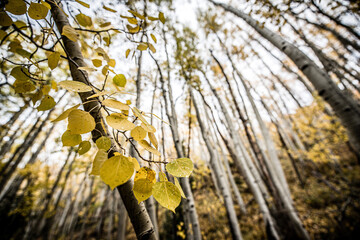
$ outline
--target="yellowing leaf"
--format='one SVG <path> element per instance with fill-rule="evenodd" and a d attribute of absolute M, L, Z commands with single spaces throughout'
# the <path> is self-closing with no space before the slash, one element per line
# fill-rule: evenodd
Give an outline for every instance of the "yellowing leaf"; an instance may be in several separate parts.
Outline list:
<path fill-rule="evenodd" d="M 27 8 L 26 3 L 22 0 L 9 0 L 7 4 L 5 6 L 5 10 L 15 15 L 21 15 L 26 13 Z"/>
<path fill-rule="evenodd" d="M 140 179 L 148 179 L 150 182 L 155 183 L 156 181 L 156 172 L 153 170 L 147 167 L 143 167 L 138 170 L 138 171 L 135 175 L 134 181 L 136 181 Z"/>
<path fill-rule="evenodd" d="M 100 171 L 103 164 L 108 158 L 108 153 L 103 149 L 99 149 L 96 155 L 95 156 L 92 167 L 92 171 L 91 171 L 90 175 L 100 175 Z"/>
<path fill-rule="evenodd" d="M 133 190 L 135 196 L 138 202 L 139 203 L 149 198 L 152 194 L 152 190 L 154 183 L 151 182 L 147 179 L 141 179 L 134 181 Z"/>
<path fill-rule="evenodd" d="M 161 156 L 160 152 L 154 148 L 145 140 L 140 140 L 142 141 L 138 141 L 139 144 L 148 151 L 158 156 Z"/>
<path fill-rule="evenodd" d="M 46 85 L 41 88 L 43 89 L 41 89 L 44 95 L 48 95 L 49 91 L 50 93 L 51 87 L 52 86 Z"/>
<path fill-rule="evenodd" d="M 175 185 L 179 190 L 180 192 L 182 197 L 185 198 L 186 198 L 186 197 L 178 180 L 175 176 L 174 178 Z"/>
<path fill-rule="evenodd" d="M 103 9 L 104 9 L 111 12 L 116 13 L 117 11 L 111 8 L 107 7 L 104 5 L 103 4 Z"/>
<path fill-rule="evenodd" d="M 106 117 L 106 120 L 107 122 L 112 128 L 117 129 L 121 131 L 125 131 L 133 129 L 135 126 L 134 124 L 125 118 L 118 114 L 114 113 L 109 116 Z"/>
<path fill-rule="evenodd" d="M 140 170 L 140 166 L 136 158 L 130 157 L 127 158 L 132 162 L 133 162 L 135 170 L 138 171 Z"/>
<path fill-rule="evenodd" d="M 60 53 L 58 52 L 54 52 L 50 54 L 48 58 L 48 65 L 51 70 L 55 69 L 58 65 L 58 63 L 60 59 Z"/>
<path fill-rule="evenodd" d="M 92 62 L 95 67 L 99 67 L 102 66 L 102 60 L 98 59 L 93 59 Z"/>
<path fill-rule="evenodd" d="M 10 74 L 15 78 L 15 79 L 24 81 L 29 79 L 29 75 L 30 75 L 27 68 L 19 66 L 13 68 Z"/>
<path fill-rule="evenodd" d="M 132 162 L 128 160 L 128 158 L 124 156 L 120 155 L 121 156 L 114 156 L 105 161 L 102 166 L 100 170 L 100 176 L 103 181 L 110 186 L 111 190 L 118 186 L 125 183 L 126 182 L 130 179 L 133 174 L 134 170 L 134 166 Z"/>
<path fill-rule="evenodd" d="M 161 12 L 160 11 L 158 17 L 160 21 L 164 24 L 165 24 L 165 18 L 163 13 Z"/>
<path fill-rule="evenodd" d="M 0 11 L 0 26 L 6 27 L 11 26 L 11 25 L 13 22 L 12 20 L 5 11 Z"/>
<path fill-rule="evenodd" d="M 110 138 L 105 136 L 103 136 L 101 137 L 96 140 L 96 144 L 99 149 L 104 149 L 106 151 L 110 149 L 112 143 L 111 142 Z"/>
<path fill-rule="evenodd" d="M 144 43 L 140 43 L 137 47 L 138 50 L 143 51 L 147 49 L 148 47 L 148 45 Z"/>
<path fill-rule="evenodd" d="M 84 2 L 79 0 L 75 0 L 76 2 L 87 8 L 90 8 L 90 5 Z"/>
<path fill-rule="evenodd" d="M 145 19 L 145 17 L 137 12 L 132 10 L 128 10 L 128 12 L 132 13 L 133 15 L 143 20 Z"/>
<path fill-rule="evenodd" d="M 75 146 L 81 143 L 82 139 L 80 134 L 72 134 L 71 131 L 68 130 L 64 132 L 61 138 L 64 147 L 65 146 Z"/>
<path fill-rule="evenodd" d="M 193 170 L 193 162 L 188 158 L 179 158 L 175 160 L 174 160 L 166 165 L 166 170 L 171 174 L 174 176 L 179 177 L 189 177 Z"/>
<path fill-rule="evenodd" d="M 87 27 L 92 25 L 92 21 L 91 17 L 88 16 L 84 14 L 81 13 L 75 16 L 77 21 L 78 21 L 81 26 Z"/>
<path fill-rule="evenodd" d="M 151 37 L 154 42 L 157 43 L 157 41 L 156 37 L 152 34 L 150 34 Z"/>
<path fill-rule="evenodd" d="M 113 108 L 120 110 L 129 110 L 129 106 L 123 103 L 116 100 L 110 99 L 106 99 L 102 101 L 102 104 L 108 107 Z"/>
<path fill-rule="evenodd" d="M 65 88 L 67 90 L 77 92 L 87 92 L 92 91 L 92 88 L 84 83 L 76 81 L 66 80 L 65 81 L 61 81 L 58 85 L 61 87 Z"/>
<path fill-rule="evenodd" d="M 135 27 L 130 26 L 132 25 L 126 25 L 127 28 L 130 34 L 131 32 L 132 34 L 136 33 L 140 31 L 140 26 L 138 25 Z"/>
<path fill-rule="evenodd" d="M 180 204 L 181 200 L 181 194 L 179 190 L 175 185 L 170 182 L 166 181 L 162 181 L 154 184 L 152 193 L 153 193 L 154 198 L 159 202 L 159 204 L 175 213 L 175 208 Z"/>
<path fill-rule="evenodd" d="M 156 53 L 156 50 L 154 46 L 150 43 L 148 43 L 149 45 L 149 49 L 154 53 Z"/>
<path fill-rule="evenodd" d="M 69 39 L 75 42 L 78 40 L 78 34 L 75 29 L 68 25 L 65 25 L 62 30 L 61 36 L 62 35 L 66 36 Z"/>
<path fill-rule="evenodd" d="M 52 122 L 56 122 L 66 119 L 68 117 L 69 113 L 75 109 L 76 109 L 81 105 L 79 104 L 76 105 L 66 110 L 57 117 L 56 119 L 52 120 Z"/>
<path fill-rule="evenodd" d="M 111 25 L 111 22 L 107 22 L 100 24 L 100 27 L 103 28 Z"/>
<path fill-rule="evenodd" d="M 126 59 L 130 53 L 131 50 L 129 49 L 127 49 L 126 52 L 125 56 L 126 54 Z"/>
<path fill-rule="evenodd" d="M 148 15 L 148 20 L 152 21 L 156 21 L 160 19 L 155 17 L 149 16 Z"/>
<path fill-rule="evenodd" d="M 154 146 L 157 150 L 158 148 L 158 142 L 154 134 L 155 133 L 149 132 L 148 131 L 148 136 L 150 140 L 150 141 Z"/>
<path fill-rule="evenodd" d="M 91 131 L 95 128 L 95 122 L 94 118 L 90 115 L 91 114 L 82 110 L 76 109 L 72 111 L 71 111 L 68 116 L 68 130 L 69 130 L 74 134 L 82 134 L 87 133 Z"/>
<path fill-rule="evenodd" d="M 136 127 L 132 129 L 130 134 L 133 138 L 134 140 L 139 141 L 145 138 L 146 136 L 146 132 L 142 127 L 138 126 L 136 126 Z"/>
<path fill-rule="evenodd" d="M 16 93 L 26 93 L 34 91 L 36 88 L 34 84 L 30 81 L 28 80 L 24 81 L 20 80 L 16 80 L 13 85 L 14 89 Z"/>
<path fill-rule="evenodd" d="M 127 81 L 124 75 L 122 74 L 118 74 L 114 76 L 113 80 L 114 84 L 120 87 L 125 87 Z"/>
<path fill-rule="evenodd" d="M 127 19 L 130 24 L 134 24 L 134 25 L 138 23 L 138 22 L 136 18 L 127 18 Z"/>
<path fill-rule="evenodd" d="M 108 64 L 109 66 L 114 68 L 116 64 L 116 63 L 115 59 L 110 59 L 108 62 Z"/>
<path fill-rule="evenodd" d="M 78 150 L 78 154 L 81 155 L 82 155 L 89 151 L 91 147 L 91 143 L 88 141 L 82 141 L 79 145 Z"/>
<path fill-rule="evenodd" d="M 45 111 L 49 110 L 55 106 L 56 104 L 56 103 L 52 97 L 48 95 L 45 95 L 40 104 L 37 108 L 38 111 Z"/>
<path fill-rule="evenodd" d="M 31 2 L 28 10 L 28 14 L 32 19 L 37 20 L 45 19 L 47 15 L 49 9 L 44 5 L 39 3 Z"/>
<path fill-rule="evenodd" d="M 153 133 L 157 131 L 156 130 L 155 127 L 149 124 L 147 124 L 141 123 L 141 126 L 145 131 Z"/>

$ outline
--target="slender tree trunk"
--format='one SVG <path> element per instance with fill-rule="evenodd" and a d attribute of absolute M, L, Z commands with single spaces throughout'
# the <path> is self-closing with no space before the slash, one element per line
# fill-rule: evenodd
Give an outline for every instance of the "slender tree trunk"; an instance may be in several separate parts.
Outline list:
<path fill-rule="evenodd" d="M 312 60 L 295 46 L 284 39 L 281 36 L 265 27 L 262 28 L 255 20 L 238 9 L 228 5 L 210 0 L 208 0 L 217 6 L 221 7 L 226 11 L 230 12 L 243 19 L 261 35 L 289 57 L 312 83 L 319 94 L 332 108 L 339 118 L 347 130 L 351 145 L 360 157 L 360 108 L 358 103 L 353 99 L 342 92 L 323 70 L 318 67 Z"/>
<path fill-rule="evenodd" d="M 137 237 L 139 239 L 156 239 L 155 232 L 148 214 L 143 203 L 138 204 L 136 199 L 132 190 L 133 184 L 131 180 L 117 187 L 126 208 Z M 87 74 L 77 68 L 86 66 L 79 44 L 62 35 L 63 44 L 68 55 L 70 70 L 73 80 L 88 84 L 89 80 Z M 92 136 L 94 143 L 100 136 L 108 136 L 108 132 L 101 123 L 103 118 L 101 112 L 98 111 L 101 107 L 98 101 L 93 101 L 83 105 L 84 109 L 94 117 L 96 123 L 96 128 L 92 132 Z M 66 15 L 60 8 L 62 4 L 57 5 L 51 2 L 49 2 L 51 6 L 51 14 L 60 33 L 65 25 L 70 25 Z M 83 103 L 87 102 L 87 98 L 93 94 L 93 91 L 79 94 Z M 109 157 L 114 156 L 115 151 L 120 152 L 120 150 L 115 147 L 109 151 Z M 114 140 L 112 140 L 112 146 L 116 146 Z"/>

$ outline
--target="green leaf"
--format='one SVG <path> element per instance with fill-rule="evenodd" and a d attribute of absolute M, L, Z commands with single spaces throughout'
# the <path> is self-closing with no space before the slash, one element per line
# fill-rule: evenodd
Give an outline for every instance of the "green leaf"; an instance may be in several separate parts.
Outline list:
<path fill-rule="evenodd" d="M 67 90 L 77 92 L 87 92 L 92 91 L 92 88 L 84 83 L 76 81 L 66 80 L 64 81 L 62 81 L 57 85 L 64 88 Z"/>
<path fill-rule="evenodd" d="M 109 137 L 103 136 L 101 137 L 96 140 L 96 144 L 99 149 L 104 149 L 106 151 L 110 149 L 112 142 L 111 144 L 111 139 Z"/>
<path fill-rule="evenodd" d="M 61 138 L 64 147 L 65 146 L 75 146 L 81 143 L 82 139 L 80 134 L 72 134 L 71 131 L 68 130 L 64 132 Z"/>
<path fill-rule="evenodd" d="M 95 128 L 95 122 L 94 118 L 90 115 L 91 114 L 82 110 L 76 109 L 72 111 L 71 111 L 68 116 L 68 130 L 69 130 L 74 134 L 82 134 L 87 133 L 91 131 Z"/>
<path fill-rule="evenodd" d="M 171 162 L 166 165 L 166 170 L 171 174 L 174 176 L 179 177 L 189 177 L 193 170 L 193 162 L 188 158 L 179 158 Z"/>
<path fill-rule="evenodd" d="M 39 3 L 31 2 L 28 10 L 28 14 L 32 19 L 37 20 L 45 19 L 47 15 L 49 9 L 44 5 Z"/>
<path fill-rule="evenodd" d="M 112 190 L 116 187 L 123 184 L 129 180 L 130 179 L 134 172 L 134 166 L 132 162 L 126 157 L 122 155 L 118 156 L 114 156 L 105 161 L 102 166 L 100 170 L 100 176 L 103 181 L 107 184 L 109 185 Z"/>
<path fill-rule="evenodd" d="M 48 65 L 51 70 L 55 69 L 58 65 L 58 63 L 60 59 L 60 53 L 58 52 L 54 52 L 50 54 L 48 58 Z"/>
<path fill-rule="evenodd" d="M 78 154 L 81 155 L 82 155 L 89 151 L 91 147 L 91 143 L 88 141 L 82 141 L 79 145 L 78 150 Z"/>
<path fill-rule="evenodd" d="M 127 81 L 124 75 L 122 74 L 118 74 L 114 76 L 113 80 L 114 84 L 120 87 L 125 87 L 125 86 L 127 82 Z"/>
<path fill-rule="evenodd" d="M 45 95 L 40 104 L 37 108 L 38 111 L 45 111 L 49 110 L 55 106 L 56 104 L 55 100 L 50 96 L 49 95 Z"/>
<path fill-rule="evenodd" d="M 152 193 L 154 197 L 159 203 L 159 204 L 175 213 L 175 208 L 180 204 L 181 200 L 181 194 L 179 190 L 173 183 L 166 181 L 162 181 L 154 184 Z"/>
<path fill-rule="evenodd" d="M 108 155 L 107 151 L 103 149 L 99 149 L 96 155 L 95 156 L 92 167 L 92 170 L 90 174 L 91 175 L 99 176 L 100 174 L 101 167 L 102 167 L 104 162 L 108 159 Z"/>

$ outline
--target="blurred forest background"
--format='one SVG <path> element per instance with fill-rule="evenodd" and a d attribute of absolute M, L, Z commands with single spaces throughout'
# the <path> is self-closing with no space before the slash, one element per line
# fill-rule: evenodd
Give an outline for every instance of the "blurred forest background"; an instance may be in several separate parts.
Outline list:
<path fill-rule="evenodd" d="M 117 0 L 109 1 L 50 0 L 44 1 L 2 0 L 0 16 L 0 69 L 0 239 L 284 239 L 360 239 L 360 12 L 359 0 L 309 0 L 301 1 L 279 0 L 168 0 Z M 140 166 L 148 166 L 157 172 L 165 170 L 162 161 L 186 157 L 194 162 L 194 170 L 190 177 L 179 180 L 186 196 L 174 213 L 159 205 L 152 196 L 138 206 L 145 211 L 138 212 L 131 188 L 127 193 L 121 186 L 112 191 L 94 172 L 93 159 L 107 158 L 116 148 L 138 159 Z M 148 142 L 144 145 L 133 136 L 111 124 L 107 115 L 116 112 L 107 102 L 110 98 L 142 110 L 138 114 L 122 109 L 119 114 L 129 115 L 131 120 L 147 121 L 156 128 L 156 132 L 144 127 Z M 100 121 L 92 132 L 76 136 L 67 131 L 67 117 L 72 109 L 84 109 Z M 112 149 L 100 152 L 96 135 L 108 126 Z M 93 91 L 88 95 L 60 84 L 64 80 L 82 81 Z M 132 179 L 122 186 L 133 186 Z M 93 108 L 86 106 L 87 101 L 95 104 Z M 172 182 L 178 179 L 167 176 Z"/>

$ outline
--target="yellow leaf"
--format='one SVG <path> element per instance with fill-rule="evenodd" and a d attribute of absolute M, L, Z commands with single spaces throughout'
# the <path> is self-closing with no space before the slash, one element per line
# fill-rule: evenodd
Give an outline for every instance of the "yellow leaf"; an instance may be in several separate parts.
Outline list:
<path fill-rule="evenodd" d="M 82 134 L 87 133 L 91 131 L 95 128 L 95 122 L 94 118 L 90 115 L 91 114 L 82 110 L 76 109 L 72 111 L 71 111 L 68 116 L 68 130 L 69 130 L 74 134 Z"/>
<path fill-rule="evenodd" d="M 154 53 L 156 53 L 156 50 L 154 46 L 150 43 L 148 43 L 149 47 L 150 50 Z"/>
<path fill-rule="evenodd" d="M 150 140 L 150 141 L 154 146 L 157 150 L 158 148 L 158 142 L 154 134 L 155 133 L 149 132 L 148 131 L 148 136 Z"/>
<path fill-rule="evenodd" d="M 145 138 L 146 136 L 146 132 L 142 127 L 138 126 L 136 126 L 136 127 L 132 129 L 130 134 L 133 138 L 134 140 L 139 141 Z"/>
<path fill-rule="evenodd" d="M 58 65 L 58 63 L 60 59 L 60 53 L 58 52 L 54 52 L 50 54 L 48 58 L 48 65 L 51 70 L 55 69 Z"/>
<path fill-rule="evenodd" d="M 27 8 L 26 3 L 22 0 L 9 0 L 7 4 L 5 6 L 5 10 L 15 15 L 21 15 L 26 13 Z"/>
<path fill-rule="evenodd" d="M 75 0 L 76 2 L 87 8 L 90 8 L 90 5 L 84 2 L 79 0 Z"/>
<path fill-rule="evenodd" d="M 111 25 L 111 22 L 107 22 L 100 24 L 100 27 L 103 28 Z"/>
<path fill-rule="evenodd" d="M 125 131 L 133 129 L 135 126 L 134 124 L 125 118 L 118 114 L 114 113 L 109 116 L 106 117 L 106 120 L 107 122 L 112 128 L 117 129 L 121 131 Z"/>
<path fill-rule="evenodd" d="M 26 93 L 34 91 L 36 88 L 34 84 L 30 81 L 28 80 L 24 81 L 20 80 L 16 80 L 13 85 L 14 89 L 16 93 Z"/>
<path fill-rule="evenodd" d="M 126 59 L 130 53 L 131 50 L 129 49 L 127 49 L 126 52 L 125 56 L 126 54 Z"/>
<path fill-rule="evenodd" d="M 156 37 L 152 34 L 150 34 L 151 37 L 154 42 L 157 43 L 157 41 Z"/>
<path fill-rule="evenodd" d="M 28 14 L 32 19 L 37 20 L 45 19 L 49 10 L 45 5 L 38 3 L 31 2 L 28 10 Z"/>
<path fill-rule="evenodd" d="M 143 123 L 148 126 L 149 125 L 150 125 L 143 116 L 140 112 L 140 110 L 135 107 L 133 107 L 132 110 L 135 116 Z"/>
<path fill-rule="evenodd" d="M 108 62 L 108 64 L 109 66 L 114 68 L 116 64 L 116 63 L 115 59 L 110 59 Z"/>
<path fill-rule="evenodd" d="M 76 105 L 66 110 L 57 117 L 56 119 L 52 120 L 52 122 L 56 122 L 66 119 L 68 117 L 69 113 L 75 109 L 76 109 L 81 105 L 79 104 Z"/>
<path fill-rule="evenodd" d="M 175 160 L 174 160 L 166 165 L 166 170 L 171 174 L 174 176 L 179 177 L 189 177 L 193 170 L 193 162 L 188 158 L 179 158 Z"/>
<path fill-rule="evenodd" d="M 100 96 L 111 94 L 113 92 L 106 91 L 102 91 L 104 92 L 100 92 L 92 95 L 87 98 L 88 99 L 94 98 Z"/>
<path fill-rule="evenodd" d="M 140 166 L 136 158 L 130 157 L 127 158 L 132 162 L 133 162 L 135 170 L 138 171 L 139 171 L 140 167 Z"/>
<path fill-rule="evenodd" d="M 154 183 L 151 182 L 147 179 L 140 179 L 134 181 L 133 190 L 135 196 L 138 202 L 139 203 L 149 198 L 152 194 L 152 190 Z"/>
<path fill-rule="evenodd" d="M 11 26 L 13 22 L 12 20 L 5 11 L 0 11 L 0 26 L 6 27 Z"/>
<path fill-rule="evenodd" d="M 154 148 L 145 140 L 140 140 L 142 141 L 138 141 L 139 144 L 148 151 L 158 156 L 161 156 L 160 152 Z"/>
<path fill-rule="evenodd" d="M 65 36 L 72 41 L 76 42 L 78 39 L 78 34 L 75 29 L 68 25 L 65 25 L 62 30 L 61 36 L 62 35 L 64 35 Z"/>
<path fill-rule="evenodd" d="M 128 158 L 124 156 L 120 155 L 121 156 L 114 156 L 105 161 L 102 166 L 100 170 L 100 176 L 103 181 L 110 186 L 111 190 L 118 186 L 125 183 L 126 182 L 130 179 L 133 174 L 134 170 L 134 166 L 132 162 L 128 160 Z"/>
<path fill-rule="evenodd" d="M 77 21 L 78 21 L 81 26 L 87 27 L 92 25 L 92 21 L 91 17 L 88 16 L 84 14 L 81 13 L 75 16 Z"/>
<path fill-rule="evenodd" d="M 144 43 L 140 43 L 137 47 L 138 50 L 143 51 L 147 49 L 148 47 L 148 45 Z"/>
<path fill-rule="evenodd" d="M 178 180 L 175 176 L 174 179 L 175 185 L 179 190 L 180 192 L 182 197 L 186 199 L 186 197 Z"/>
<path fill-rule="evenodd" d="M 103 9 L 104 9 L 111 12 L 116 13 L 117 11 L 111 8 L 107 7 L 104 5 L 103 4 Z"/>
<path fill-rule="evenodd" d="M 129 110 L 129 106 L 123 103 L 116 100 L 110 99 L 106 99 L 102 101 L 102 104 L 108 107 L 113 108 L 120 110 Z"/>
<path fill-rule="evenodd" d="M 165 173 L 161 172 L 159 172 L 159 180 L 162 181 L 168 181 L 168 180 Z"/>
<path fill-rule="evenodd" d="M 96 155 L 95 156 L 92 167 L 92 171 L 91 171 L 90 175 L 96 175 L 96 176 L 100 175 L 100 171 L 103 164 L 108 158 L 108 153 L 103 149 L 99 149 Z"/>
<path fill-rule="evenodd" d="M 134 181 L 136 181 L 140 179 L 146 179 L 153 183 L 157 182 L 156 181 L 156 172 L 153 170 L 147 167 L 143 167 L 138 170 L 138 171 L 135 175 Z"/>
<path fill-rule="evenodd" d="M 132 10 L 128 10 L 128 12 L 133 14 L 135 16 L 143 20 L 145 19 L 145 17 L 137 12 Z"/>
<path fill-rule="evenodd" d="M 127 81 L 124 75 L 122 74 L 118 74 L 114 76 L 113 81 L 114 84 L 120 87 L 125 87 Z"/>
<path fill-rule="evenodd" d="M 158 17 L 160 21 L 164 24 L 165 24 L 165 18 L 163 13 L 161 12 L 160 11 Z"/>
<path fill-rule="evenodd" d="M 49 91 L 50 93 L 51 87 L 50 85 L 44 85 L 41 90 L 42 90 L 42 91 L 44 95 L 48 95 Z"/>
<path fill-rule="evenodd" d="M 138 23 L 138 22 L 136 18 L 127 18 L 127 19 L 130 24 L 134 24 L 134 25 Z"/>
<path fill-rule="evenodd" d="M 40 104 L 37 108 L 38 111 L 45 111 L 49 110 L 55 106 L 56 104 L 56 103 L 52 97 L 48 95 L 45 95 Z"/>
<path fill-rule="evenodd" d="M 180 204 L 181 200 L 181 194 L 179 190 L 175 185 L 170 182 L 166 181 L 162 181 L 154 184 L 152 193 L 153 193 L 154 198 L 159 202 L 159 204 L 175 213 L 175 208 Z"/>
<path fill-rule="evenodd" d="M 38 90 L 40 91 L 38 91 L 35 93 L 30 95 L 31 97 L 31 99 L 34 105 L 35 105 L 35 103 L 43 97 L 43 95 L 42 91 Z"/>
<path fill-rule="evenodd" d="M 61 81 L 58 85 L 61 87 L 65 88 L 67 90 L 77 92 L 88 92 L 92 90 L 92 88 L 84 83 L 76 81 L 66 80 L 65 81 Z"/>
<path fill-rule="evenodd" d="M 78 150 L 78 154 L 81 155 L 82 155 L 89 151 L 91 147 L 91 143 L 88 141 L 82 141 L 79 145 Z"/>
<path fill-rule="evenodd" d="M 155 127 L 149 124 L 147 124 L 141 123 L 141 127 L 146 131 L 148 132 L 155 133 L 156 131 Z"/>
<path fill-rule="evenodd" d="M 75 146 L 81 143 L 82 139 L 80 134 L 72 134 L 71 131 L 67 130 L 68 131 L 65 131 L 61 138 L 64 147 L 65 146 Z"/>
<path fill-rule="evenodd" d="M 92 72 L 97 71 L 95 68 L 87 67 L 78 67 L 78 70 L 80 70 L 88 72 Z"/>
<path fill-rule="evenodd" d="M 131 32 L 132 34 L 136 33 L 140 31 L 140 26 L 138 25 L 135 27 L 129 26 L 131 25 L 126 25 L 127 28 L 130 34 Z"/>
<path fill-rule="evenodd" d="M 92 62 L 95 67 L 99 67 L 102 66 L 102 60 L 98 59 L 93 59 Z"/>
<path fill-rule="evenodd" d="M 155 17 L 149 16 L 148 15 L 148 20 L 152 21 L 156 21 L 160 19 Z"/>
<path fill-rule="evenodd" d="M 110 149 L 111 145 L 112 145 L 111 140 L 109 137 L 103 136 L 101 137 L 96 140 L 96 144 L 99 149 L 104 149 L 106 151 Z"/>

